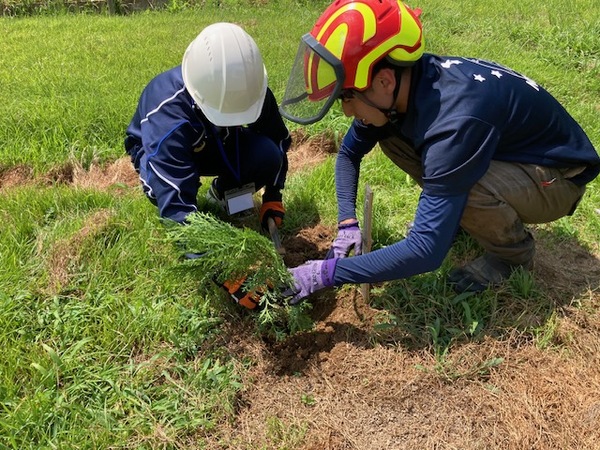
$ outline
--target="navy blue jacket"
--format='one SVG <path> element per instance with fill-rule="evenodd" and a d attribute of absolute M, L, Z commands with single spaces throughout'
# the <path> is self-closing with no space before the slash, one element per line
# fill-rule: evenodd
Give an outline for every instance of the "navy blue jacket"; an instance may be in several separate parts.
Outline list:
<path fill-rule="evenodd" d="M 187 214 L 196 210 L 196 198 L 200 184 L 199 175 L 218 175 L 212 167 L 201 167 L 217 160 L 223 161 L 223 136 L 237 136 L 242 127 L 217 128 L 207 120 L 185 88 L 180 65 L 158 75 L 150 81 L 141 94 L 137 109 L 126 131 L 125 148 L 140 176 L 145 192 L 158 206 L 161 216 L 182 222 Z M 275 146 L 279 147 L 280 168 L 271 187 L 277 190 L 284 188 L 287 171 L 287 151 L 291 143 L 290 135 L 279 113 L 277 103 L 271 90 L 267 89 L 263 108 L 257 121 L 244 127 L 244 131 L 268 138 Z M 265 146 L 260 145 L 256 152 Z"/>
<path fill-rule="evenodd" d="M 344 138 L 337 158 L 335 171 L 339 221 L 355 217 L 357 186 L 361 159 L 381 140 L 392 135 L 398 136 L 412 147 L 422 159 L 423 177 L 423 190 L 419 200 L 413 227 L 406 239 L 369 254 L 337 261 L 334 284 L 374 282 L 403 278 L 437 269 L 450 249 L 472 186 L 487 172 L 491 160 L 532 164 L 558 168 L 587 167 L 584 171 L 570 181 L 582 186 L 594 179 L 600 171 L 600 158 L 583 130 L 560 104 L 546 91 L 532 80 L 509 69 L 487 61 L 456 57 L 444 57 L 425 54 L 413 68 L 407 113 L 400 116 L 399 124 L 380 127 L 366 126 L 355 120 Z"/>

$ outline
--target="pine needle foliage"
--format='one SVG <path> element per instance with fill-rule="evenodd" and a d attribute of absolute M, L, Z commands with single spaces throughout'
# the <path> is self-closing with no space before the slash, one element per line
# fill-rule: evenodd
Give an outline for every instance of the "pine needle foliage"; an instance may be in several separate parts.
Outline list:
<path fill-rule="evenodd" d="M 289 334 L 312 327 L 312 320 L 306 315 L 309 305 L 288 306 L 282 292 L 294 283 L 280 254 L 276 250 L 271 240 L 252 229 L 247 227 L 239 228 L 203 211 L 187 215 L 186 224 L 168 224 L 168 235 L 183 256 L 180 269 L 192 273 L 199 282 L 200 290 L 207 293 L 214 292 L 215 283 L 221 286 L 224 282 L 245 279 L 244 287 L 248 292 L 252 291 L 261 293 L 259 310 L 256 315 L 260 332 L 268 334 L 278 340 Z"/>

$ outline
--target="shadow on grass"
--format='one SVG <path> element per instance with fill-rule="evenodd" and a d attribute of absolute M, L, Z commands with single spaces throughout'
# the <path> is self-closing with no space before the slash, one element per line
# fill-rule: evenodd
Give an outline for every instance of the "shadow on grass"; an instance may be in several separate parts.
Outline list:
<path fill-rule="evenodd" d="M 579 302 L 600 286 L 600 261 L 574 238 L 562 236 L 558 239 L 550 233 L 538 233 L 537 250 L 532 273 L 517 271 L 502 286 L 479 293 L 455 293 L 445 279 L 454 260 L 466 260 L 476 257 L 477 247 L 469 236 L 460 237 L 444 266 L 438 271 L 388 283 L 374 289 L 371 306 L 382 311 L 381 320 L 374 328 L 378 342 L 399 344 L 408 349 L 433 348 L 436 354 L 442 354 L 455 344 L 489 337 L 500 340 L 518 334 L 522 340 L 532 340 L 545 331 L 556 315 L 566 314 L 565 308 Z"/>

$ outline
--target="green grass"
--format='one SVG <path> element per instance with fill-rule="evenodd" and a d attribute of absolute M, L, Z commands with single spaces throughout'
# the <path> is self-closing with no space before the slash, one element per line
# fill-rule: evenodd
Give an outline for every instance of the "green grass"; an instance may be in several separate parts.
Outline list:
<path fill-rule="evenodd" d="M 0 20 L 4 46 L 0 61 L 0 163 L 10 165 L 22 163 L 32 164 L 41 170 L 62 162 L 66 157 L 92 153 L 102 160 L 110 160 L 122 154 L 122 135 L 134 111 L 138 96 L 147 82 L 158 73 L 180 63 L 182 53 L 199 31 L 211 22 L 227 20 L 240 23 L 254 36 L 263 53 L 273 90 L 281 98 L 300 36 L 309 30 L 311 24 L 318 16 L 322 2 L 311 5 L 280 1 L 257 8 L 239 6 L 228 9 L 203 8 L 172 12 L 156 12 L 131 16 L 64 15 Z M 525 73 L 553 92 L 582 123 L 595 142 L 600 141 L 600 126 L 597 120 L 600 79 L 590 75 L 600 70 L 600 14 L 593 0 L 570 1 L 569 8 L 559 1 L 521 3 L 516 11 L 511 1 L 495 3 L 493 15 L 484 2 L 443 2 L 429 0 L 419 5 L 424 9 L 428 52 L 458 54 L 495 60 Z M 308 127 L 314 133 L 330 127 L 342 132 L 349 122 L 335 110 L 328 120 Z M 285 16 L 285 26 L 281 26 L 280 13 L 283 9 L 294 12 Z"/>
<path fill-rule="evenodd" d="M 172 249 L 165 242 L 162 228 L 144 199 L 57 187 L 52 189 L 22 188 L 2 196 L 4 225 L 0 234 L 3 268 L 0 278 L 0 325 L 0 345 L 5 349 L 0 367 L 1 379 L 0 445 L 5 448 L 43 448 L 69 442 L 66 448 L 124 446 L 136 441 L 152 444 L 163 439 L 158 433 L 164 433 L 168 441 L 177 442 L 200 426 L 210 428 L 216 420 L 232 411 L 230 400 L 239 387 L 231 362 L 220 362 L 218 353 L 201 355 L 199 347 L 213 338 L 221 321 L 209 308 L 205 299 L 197 296 L 198 285 L 190 277 L 175 273 Z"/>
<path fill-rule="evenodd" d="M 273 21 L 279 12 L 270 7 L 223 10 L 210 8 L 172 13 L 164 12 L 122 17 L 70 15 L 0 20 L 0 33 L 3 37 L 3 51 L 0 55 L 0 165 L 31 164 L 41 172 L 68 159 L 93 154 L 101 161 L 112 160 L 123 155 L 123 135 L 135 109 L 139 95 L 149 80 L 158 73 L 179 64 L 189 42 L 208 24 L 218 21 L 231 21 L 241 24 L 256 40 L 263 51 L 272 88 L 282 95 L 286 80 L 289 57 L 297 45 L 299 35 L 288 33 L 288 29 L 299 29 L 317 16 L 309 15 L 306 9 L 298 7 L 298 14 L 289 15 L 290 28 L 280 27 L 278 21 Z"/>
<path fill-rule="evenodd" d="M 0 190 L 0 331 L 0 447 L 16 449 L 65 448 L 204 448 L 201 436 L 233 417 L 243 366 L 214 342 L 226 320 L 249 322 L 260 332 L 256 319 L 228 306 L 223 293 L 200 284 L 192 272 L 181 270 L 181 262 L 153 208 L 137 188 L 102 192 L 61 185 L 39 185 Z M 225 20 L 240 23 L 253 35 L 262 51 L 276 98 L 281 99 L 300 36 L 308 31 L 326 2 L 272 0 L 259 7 L 240 0 L 226 3 L 225 7 L 186 8 L 173 2 L 169 10 L 125 16 L 59 15 L 0 19 L 3 49 L 0 53 L 0 172 L 23 163 L 39 173 L 74 162 L 86 167 L 93 162 L 108 162 L 123 156 L 122 137 L 143 87 L 156 74 L 179 63 L 186 46 L 206 24 Z M 560 99 L 588 133 L 596 147 L 600 147 L 600 10 L 596 0 L 498 2 L 425 0 L 416 6 L 423 7 L 429 52 L 485 58 L 501 62 L 535 79 Z M 515 329 L 542 347 L 551 346 L 557 319 L 551 302 L 526 275 L 516 273 L 507 289 L 475 296 L 453 294 L 443 280 L 453 260 L 468 257 L 477 251 L 472 241 L 461 238 L 440 271 L 392 283 L 373 290 L 373 305 L 382 310 L 374 336 L 376 342 L 415 348 L 430 348 L 436 359 L 436 371 L 448 379 L 474 376 L 500 363 L 493 358 L 466 372 L 449 364 L 445 356 L 458 342 L 502 335 L 504 329 Z M 374 188 L 374 249 L 403 238 L 417 203 L 419 188 L 377 150 L 367 157 L 361 169 L 360 206 L 366 182 Z M 288 213 L 284 233 L 320 221 L 332 227 L 336 221 L 332 157 L 318 167 L 289 177 L 286 194 Z M 592 183 L 576 215 L 538 228 L 548 246 L 574 242 L 596 251 L 600 234 L 600 184 Z M 306 429 L 285 430 L 275 417 L 265 426 L 273 441 L 288 449 L 300 447 Z M 350 121 L 334 109 L 323 122 L 307 127 L 310 134 L 329 130 L 341 136 Z"/>

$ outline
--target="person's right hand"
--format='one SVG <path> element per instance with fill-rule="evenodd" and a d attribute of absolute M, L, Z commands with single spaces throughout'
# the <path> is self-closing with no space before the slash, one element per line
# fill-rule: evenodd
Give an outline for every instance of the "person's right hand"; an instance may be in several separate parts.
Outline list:
<path fill-rule="evenodd" d="M 351 251 L 354 250 L 354 255 L 357 256 L 362 253 L 362 233 L 360 229 L 358 221 L 356 220 L 350 222 L 341 224 L 338 227 L 338 234 L 326 256 L 325 259 L 340 258 L 348 257 Z"/>
<path fill-rule="evenodd" d="M 245 286 L 246 277 L 243 277 L 237 280 L 228 280 L 219 285 L 224 288 L 234 301 L 245 308 L 253 310 L 261 306 L 260 303 L 261 302 L 262 292 L 258 291 L 248 291 Z"/>
<path fill-rule="evenodd" d="M 281 201 L 270 201 L 262 204 L 259 214 L 259 220 L 263 229 L 268 231 L 268 219 L 272 218 L 277 228 L 281 228 L 285 215 L 285 209 Z"/>

